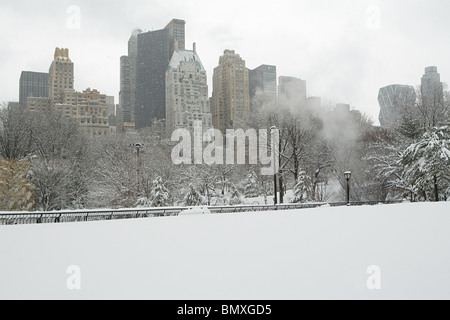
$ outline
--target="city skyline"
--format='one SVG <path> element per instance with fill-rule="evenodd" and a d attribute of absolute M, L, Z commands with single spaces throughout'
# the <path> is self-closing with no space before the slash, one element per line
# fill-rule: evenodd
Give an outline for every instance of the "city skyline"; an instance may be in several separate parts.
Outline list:
<path fill-rule="evenodd" d="M 12 1 L 2 1 L 0 36 L 5 46 L 0 53 L 1 67 L 3 74 L 0 87 L 2 101 L 18 101 L 20 71 L 47 72 L 52 50 L 56 47 L 70 47 L 72 60 L 77 64 L 77 77 L 75 85 L 77 90 L 93 87 L 119 100 L 120 82 L 120 57 L 127 54 L 127 42 L 132 32 L 137 26 L 147 31 L 157 30 L 173 18 L 186 19 L 186 44 L 188 48 L 195 41 L 206 69 L 210 88 L 214 68 L 219 57 L 225 49 L 235 50 L 246 60 L 248 69 L 253 69 L 263 64 L 277 65 L 278 75 L 305 79 L 308 84 L 308 96 L 321 96 L 325 105 L 329 99 L 334 103 L 349 103 L 354 108 L 366 113 L 377 123 L 379 108 L 377 99 L 379 88 L 396 83 L 417 86 L 424 67 L 429 66 L 438 66 L 444 84 L 450 72 L 449 60 L 444 52 L 449 52 L 443 36 L 449 24 L 444 17 L 450 5 L 441 1 L 397 1 L 393 3 L 385 1 L 344 1 L 337 3 L 321 0 L 312 3 L 303 1 L 283 1 L 278 4 L 246 2 L 241 5 L 236 1 L 230 1 L 228 6 L 219 12 L 215 3 L 196 1 L 181 4 L 170 1 L 152 1 L 147 5 L 139 1 L 125 7 L 116 2 L 109 5 L 105 15 L 99 16 L 94 13 L 104 1 L 97 1 L 92 4 L 81 0 L 71 9 L 72 2 L 63 1 L 53 6 L 45 6 L 33 2 L 20 7 Z M 79 26 L 74 19 L 79 8 Z M 36 37 L 44 31 L 48 33 L 46 37 Z M 31 25 L 40 26 L 36 28 L 21 29 Z M 423 22 L 418 27 L 413 21 L 419 20 Z"/>

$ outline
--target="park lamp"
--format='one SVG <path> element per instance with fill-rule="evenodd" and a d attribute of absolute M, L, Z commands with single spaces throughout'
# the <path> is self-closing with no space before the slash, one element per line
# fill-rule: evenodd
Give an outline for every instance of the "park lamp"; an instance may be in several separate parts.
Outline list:
<path fill-rule="evenodd" d="M 349 181 L 351 179 L 352 173 L 349 171 L 348 171 L 344 173 L 344 176 L 347 181 Z"/>
<path fill-rule="evenodd" d="M 351 179 L 352 173 L 349 171 L 348 171 L 344 173 L 344 176 L 347 181 L 347 205 L 350 205 L 350 185 L 349 180 Z"/>

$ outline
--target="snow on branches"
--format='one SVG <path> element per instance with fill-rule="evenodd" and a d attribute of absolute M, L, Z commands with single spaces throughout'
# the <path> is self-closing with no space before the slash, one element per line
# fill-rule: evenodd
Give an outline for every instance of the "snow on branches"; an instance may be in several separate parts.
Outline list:
<path fill-rule="evenodd" d="M 400 162 L 404 167 L 403 178 L 420 191 L 427 201 L 426 193 L 432 190 L 435 202 L 449 197 L 448 192 L 450 185 L 450 126 L 445 126 L 438 128 L 434 128 L 425 133 L 420 141 L 409 146 L 401 155 Z"/>

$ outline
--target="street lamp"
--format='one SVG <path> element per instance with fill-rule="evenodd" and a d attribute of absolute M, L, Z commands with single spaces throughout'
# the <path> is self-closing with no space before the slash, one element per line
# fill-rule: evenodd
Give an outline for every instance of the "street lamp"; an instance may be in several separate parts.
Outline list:
<path fill-rule="evenodd" d="M 274 176 L 274 205 L 277 205 L 277 180 L 276 155 L 276 141 L 273 141 L 276 139 L 272 139 L 272 154 L 273 158 Z M 273 134 L 278 129 L 276 126 L 272 126 L 270 129 L 271 134 Z"/>
<path fill-rule="evenodd" d="M 138 195 L 140 192 L 140 177 L 141 171 L 140 173 L 141 165 L 140 154 L 140 150 L 142 149 L 144 145 L 140 143 L 136 143 L 135 145 L 134 143 L 134 148 L 136 148 L 137 154 L 138 167 L 137 170 L 137 189 Z"/>
<path fill-rule="evenodd" d="M 347 205 L 350 205 L 350 184 L 349 182 L 351 178 L 352 174 L 350 171 L 348 171 L 344 173 L 344 176 L 347 181 Z"/>
<path fill-rule="evenodd" d="M 143 144 L 139 143 L 137 143 L 133 146 L 136 148 L 137 152 L 137 156 L 139 159 L 140 153 L 140 149 L 141 149 L 143 148 Z"/>

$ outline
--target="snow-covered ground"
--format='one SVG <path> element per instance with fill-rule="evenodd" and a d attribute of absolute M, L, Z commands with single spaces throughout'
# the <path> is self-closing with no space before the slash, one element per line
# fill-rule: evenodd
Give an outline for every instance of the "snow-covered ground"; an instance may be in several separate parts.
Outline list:
<path fill-rule="evenodd" d="M 353 207 L 321 208 L 298 211 L 187 216 L 118 221 L 38 225 L 0 226 L 0 299 L 223 299 L 450 299 L 450 202 Z M 368 290 L 377 285 L 381 285 L 381 290 Z"/>

